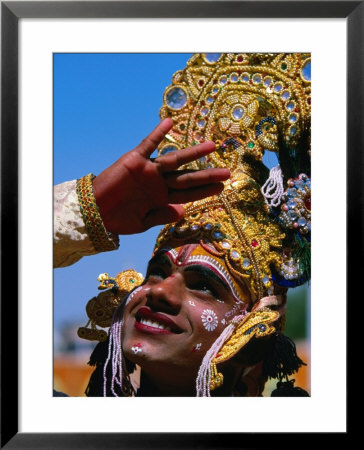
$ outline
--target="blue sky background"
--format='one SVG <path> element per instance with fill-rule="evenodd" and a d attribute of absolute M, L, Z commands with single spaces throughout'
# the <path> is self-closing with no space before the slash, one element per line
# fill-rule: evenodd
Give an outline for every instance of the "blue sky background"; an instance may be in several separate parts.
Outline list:
<path fill-rule="evenodd" d="M 159 122 L 159 110 L 162 104 L 162 97 L 164 90 L 171 82 L 173 73 L 184 68 L 191 54 L 54 54 L 54 184 L 79 178 L 91 172 L 97 175 L 122 155 L 136 146 Z M 83 258 L 73 266 L 54 270 L 54 320 L 55 332 L 68 321 L 83 326 L 87 321 L 85 306 L 87 301 L 98 293 L 97 276 L 104 271 L 113 276 L 124 269 L 132 268 L 144 274 L 160 227 L 156 227 L 142 234 L 130 236 L 120 236 L 120 247 L 117 251 L 100 254 Z M 264 159 L 267 166 L 271 167 L 277 164 L 276 156 L 269 152 Z"/>

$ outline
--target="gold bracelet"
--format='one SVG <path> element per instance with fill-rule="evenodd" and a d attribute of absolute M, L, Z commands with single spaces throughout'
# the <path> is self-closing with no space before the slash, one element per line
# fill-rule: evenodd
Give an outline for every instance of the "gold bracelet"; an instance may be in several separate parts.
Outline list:
<path fill-rule="evenodd" d="M 119 239 L 118 235 L 107 231 L 103 223 L 94 195 L 92 181 L 96 177 L 91 173 L 77 180 L 76 188 L 81 212 L 90 240 L 91 240 L 96 251 L 108 251 L 117 249 L 119 246 Z"/>

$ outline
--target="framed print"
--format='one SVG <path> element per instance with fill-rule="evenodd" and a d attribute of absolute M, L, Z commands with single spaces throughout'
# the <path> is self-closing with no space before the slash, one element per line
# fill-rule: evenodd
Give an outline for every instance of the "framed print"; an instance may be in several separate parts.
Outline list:
<path fill-rule="evenodd" d="M 308 439 L 311 433 L 335 433 L 338 440 L 348 437 L 346 377 L 347 313 L 346 301 L 359 271 L 348 249 L 361 249 L 361 183 L 363 136 L 363 2 L 243 2 L 140 1 L 128 2 L 8 2 L 1 3 L 2 57 L 2 191 L 1 426 L 1 445 L 7 448 L 143 448 L 147 446 L 185 448 L 192 446 L 231 448 L 244 441 L 249 446 L 280 442 L 282 432 L 288 434 L 283 439 Z M 119 251 L 84 258 L 77 266 L 53 271 L 52 258 L 53 199 L 51 186 L 108 168 L 120 155 L 134 148 L 159 122 L 158 112 L 164 101 L 179 116 L 178 102 L 185 102 L 186 91 L 180 73 L 193 54 L 218 55 L 224 53 L 305 54 L 312 65 L 312 176 L 313 184 L 312 279 L 303 308 L 309 309 L 307 322 L 299 324 L 309 339 L 307 382 L 310 398 L 201 398 L 165 397 L 122 399 L 83 396 L 91 371 L 81 372 L 58 349 L 75 346 L 66 334 L 89 326 L 85 305 L 97 292 L 99 273 L 115 276 L 117 271 L 133 267 L 139 272 L 146 271 L 145 247 L 155 240 L 160 230 L 155 227 L 131 241 L 121 235 Z M 243 95 L 235 109 L 228 122 L 218 122 L 220 127 L 231 127 L 238 114 L 255 109 Z M 207 308 L 199 315 L 206 333 L 214 331 L 217 307 Z M 86 348 L 84 366 L 94 346 L 76 348 L 78 356 Z M 207 116 L 202 110 L 195 125 L 203 129 Z M 52 395 L 53 379 L 55 390 L 66 392 L 70 397 Z M 273 120 L 261 118 L 260 127 L 274 125 Z M 179 90 L 168 89 L 173 73 Z M 300 111 L 287 110 L 287 121 Z M 130 349 L 137 355 L 142 345 L 136 344 Z M 172 129 L 169 145 L 176 145 Z M 265 163 L 270 170 L 277 162 L 271 161 Z M 84 387 L 75 389 L 68 379 Z M 335 396 L 335 408 L 327 407 Z M 196 78 L 197 88 L 205 80 Z"/>

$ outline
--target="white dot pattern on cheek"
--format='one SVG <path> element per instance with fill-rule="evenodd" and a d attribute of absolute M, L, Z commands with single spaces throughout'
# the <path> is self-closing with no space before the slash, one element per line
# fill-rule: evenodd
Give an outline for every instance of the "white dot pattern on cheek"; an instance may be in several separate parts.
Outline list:
<path fill-rule="evenodd" d="M 188 302 L 191 306 L 195 307 L 196 306 L 194 302 L 190 300 Z"/>
<path fill-rule="evenodd" d="M 232 309 L 225 314 L 225 317 L 229 318 L 232 317 L 232 316 L 238 314 L 236 313 L 242 312 L 241 310 L 241 306 L 239 305 L 235 305 Z"/>
<path fill-rule="evenodd" d="M 198 343 L 200 344 L 196 344 L 193 348 L 192 352 L 196 352 L 200 350 L 202 345 L 202 343 Z"/>
<path fill-rule="evenodd" d="M 126 301 L 125 306 L 132 300 L 136 293 L 140 291 L 142 288 L 142 286 L 140 286 L 137 288 L 130 294 L 129 295 Z"/>
<path fill-rule="evenodd" d="M 207 309 L 203 311 L 201 316 L 202 322 L 204 326 L 207 331 L 214 331 L 218 324 L 218 318 L 216 314 L 213 310 L 209 310 Z"/>

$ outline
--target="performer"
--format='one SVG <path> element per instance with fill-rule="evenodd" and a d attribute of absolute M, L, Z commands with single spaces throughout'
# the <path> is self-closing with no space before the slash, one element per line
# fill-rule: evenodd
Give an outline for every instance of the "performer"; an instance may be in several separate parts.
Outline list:
<path fill-rule="evenodd" d="M 99 277 L 101 294 L 90 300 L 86 308 L 90 323 L 79 329 L 79 336 L 100 341 L 89 361 L 96 367 L 85 393 L 90 396 L 232 396 L 261 396 L 267 378 L 279 378 L 278 386 L 272 395 L 308 395 L 288 379 L 303 363 L 296 353 L 294 343 L 284 335 L 286 290 L 310 280 L 310 56 L 306 54 L 196 54 L 189 60 L 186 68 L 174 74 L 171 85 L 165 90 L 161 112 L 162 123 L 141 146 L 121 159 L 95 179 L 90 174 L 76 182 L 77 200 L 89 239 L 79 238 L 81 250 L 70 253 L 60 237 L 55 246 L 66 251 L 55 251 L 58 266 L 70 264 L 86 253 L 117 248 L 117 235 L 138 232 L 160 223 L 176 222 L 165 226 L 158 237 L 145 278 L 131 269 L 113 277 L 103 273 Z M 277 152 L 280 164 L 269 172 L 261 161 L 265 151 Z M 159 158 L 148 161 L 156 143 L 159 149 Z M 136 180 L 146 183 L 139 195 Z M 140 179 L 132 174 L 136 166 L 140 169 Z M 170 205 L 188 202 L 184 207 Z M 69 195 L 76 195 L 71 184 Z M 160 192 L 162 197 L 155 199 L 155 192 Z"/>

